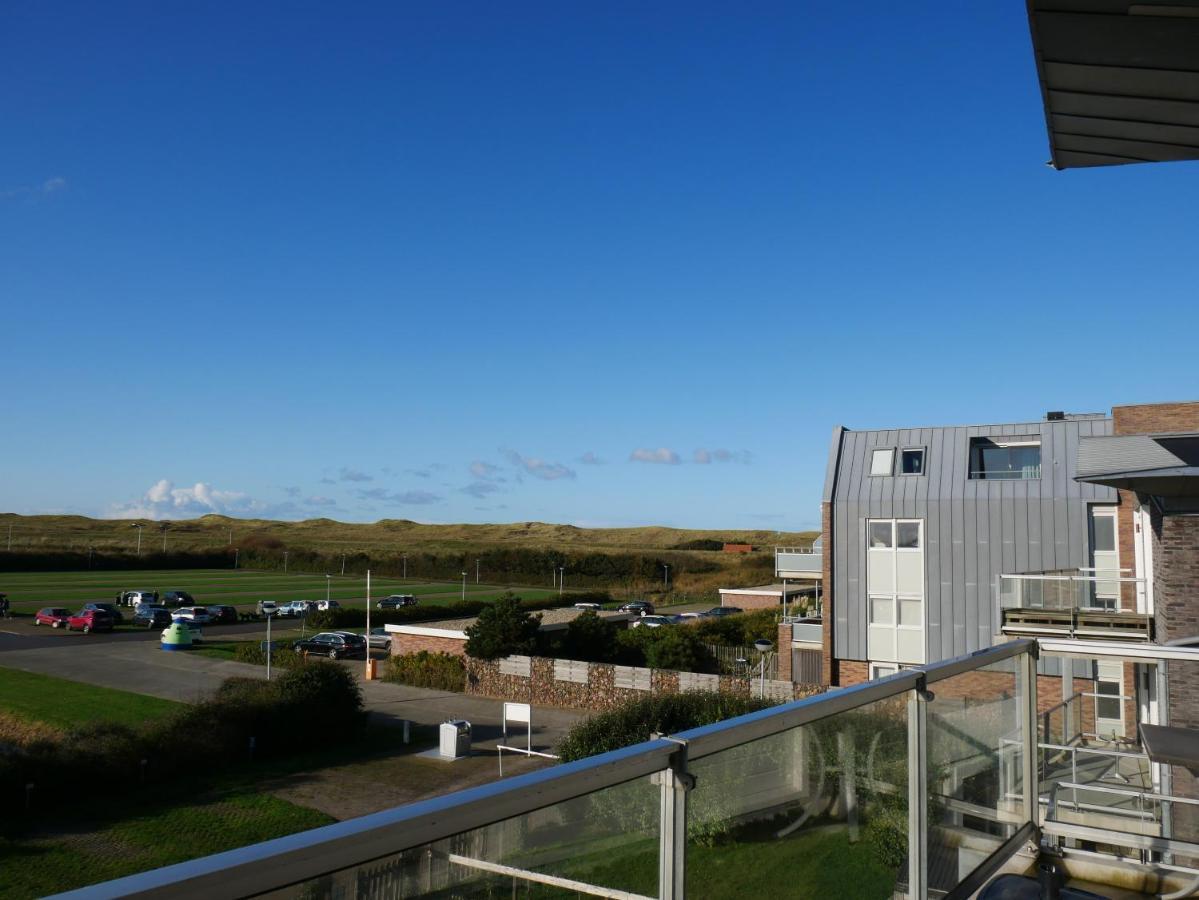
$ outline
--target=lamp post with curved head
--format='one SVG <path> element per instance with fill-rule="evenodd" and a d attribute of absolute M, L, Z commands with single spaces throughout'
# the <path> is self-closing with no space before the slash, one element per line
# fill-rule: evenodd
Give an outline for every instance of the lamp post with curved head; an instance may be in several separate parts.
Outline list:
<path fill-rule="evenodd" d="M 754 648 L 760 653 L 760 699 L 764 699 L 764 679 L 765 653 L 769 651 L 774 647 L 771 641 L 763 639 L 759 639 L 754 641 Z"/>
<path fill-rule="evenodd" d="M 145 526 L 145 523 L 132 523 L 131 527 L 138 529 L 137 556 L 140 556 L 142 532 Z"/>
<path fill-rule="evenodd" d="M 462 600 L 465 601 L 465 593 L 467 572 L 462 570 Z"/>

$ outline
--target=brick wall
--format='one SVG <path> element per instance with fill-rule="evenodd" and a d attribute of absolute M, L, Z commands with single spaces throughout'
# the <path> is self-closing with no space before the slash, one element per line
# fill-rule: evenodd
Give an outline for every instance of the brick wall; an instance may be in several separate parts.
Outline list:
<path fill-rule="evenodd" d="M 465 640 L 454 637 L 438 637 L 422 635 L 398 634 L 391 634 L 390 655 L 395 656 L 426 651 L 434 653 L 442 652 L 461 657 L 465 656 Z"/>
<path fill-rule="evenodd" d="M 778 624 L 776 644 L 778 659 L 778 665 L 777 678 L 780 680 L 793 681 L 792 672 L 792 652 L 791 648 L 792 638 L 792 628 L 790 624 Z"/>
<path fill-rule="evenodd" d="M 498 661 L 486 661 L 466 657 L 467 679 L 466 694 L 544 705 L 601 711 L 611 709 L 628 701 L 653 695 L 679 693 L 679 672 L 651 669 L 651 686 L 649 691 L 615 687 L 615 667 L 608 664 L 590 664 L 587 683 L 555 680 L 554 659 L 537 657 L 532 658 L 530 677 L 500 674 Z M 757 693 L 756 680 L 741 677 L 719 676 L 719 692 L 748 697 Z M 819 693 L 822 689 L 809 686 L 793 685 L 792 696 L 797 699 Z"/>
<path fill-rule="evenodd" d="M 737 593 L 723 592 L 721 596 L 721 605 L 738 607 L 746 610 L 767 608 L 772 609 L 781 606 L 781 596 L 773 596 L 743 593 Z"/>
<path fill-rule="evenodd" d="M 1199 402 L 1190 402 L 1129 405 L 1113 407 L 1112 412 L 1114 434 L 1120 435 L 1199 431 Z"/>

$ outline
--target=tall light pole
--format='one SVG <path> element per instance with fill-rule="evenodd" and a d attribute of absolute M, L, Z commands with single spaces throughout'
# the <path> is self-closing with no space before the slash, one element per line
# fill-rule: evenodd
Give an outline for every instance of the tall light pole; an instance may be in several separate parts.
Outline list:
<path fill-rule="evenodd" d="M 664 570 L 664 588 L 668 590 L 669 588 L 669 570 L 670 566 L 667 564 L 663 564 Z"/>
<path fill-rule="evenodd" d="M 7 547 L 8 551 L 11 551 L 12 545 L 12 539 L 13 525 L 11 520 L 8 527 L 8 540 Z"/>
<path fill-rule="evenodd" d="M 462 600 L 465 601 L 465 593 L 467 572 L 462 570 Z"/>
<path fill-rule="evenodd" d="M 367 642 L 366 651 L 366 674 L 369 676 L 371 672 L 370 639 L 371 630 L 370 625 L 371 599 L 371 573 L 369 568 L 366 573 L 366 638 Z"/>
<path fill-rule="evenodd" d="M 162 534 L 162 550 L 165 555 L 166 549 L 166 540 L 167 542 L 166 533 L 170 526 L 170 522 L 162 522 L 159 527 Z"/>
<path fill-rule="evenodd" d="M 327 609 L 330 598 L 331 575 L 326 574 L 326 607 Z"/>
<path fill-rule="evenodd" d="M 288 570 L 288 551 L 284 550 L 284 554 L 285 574 Z"/>
<path fill-rule="evenodd" d="M 228 530 L 228 545 L 231 547 L 232 543 L 233 530 L 231 526 Z"/>
<path fill-rule="evenodd" d="M 479 584 L 480 580 L 480 560 L 476 558 L 476 584 Z"/>
<path fill-rule="evenodd" d="M 407 563 L 407 555 L 405 552 L 403 555 L 403 577 L 406 581 L 407 575 L 406 576 Z"/>
<path fill-rule="evenodd" d="M 760 699 L 764 700 L 764 675 L 765 653 L 773 648 L 773 644 L 769 640 L 759 639 L 754 641 L 754 646 L 760 655 Z"/>
<path fill-rule="evenodd" d="M 564 580 L 564 567 L 559 567 L 559 580 L 558 578 L 559 596 L 561 597 L 563 592 Z"/>
<path fill-rule="evenodd" d="M 345 575 L 345 567 L 346 555 L 342 553 L 341 571 L 341 575 Z"/>
<path fill-rule="evenodd" d="M 134 523 L 130 526 L 138 530 L 137 554 L 140 558 L 142 531 L 145 527 L 144 523 Z"/>
<path fill-rule="evenodd" d="M 235 563 L 234 568 L 237 569 L 239 560 L 239 548 L 235 548 Z"/>
<path fill-rule="evenodd" d="M 267 620 L 266 662 L 266 680 L 270 682 L 271 672 L 271 657 L 273 654 L 273 646 L 271 640 L 271 624 L 273 616 L 273 611 L 269 610 L 264 610 Z"/>

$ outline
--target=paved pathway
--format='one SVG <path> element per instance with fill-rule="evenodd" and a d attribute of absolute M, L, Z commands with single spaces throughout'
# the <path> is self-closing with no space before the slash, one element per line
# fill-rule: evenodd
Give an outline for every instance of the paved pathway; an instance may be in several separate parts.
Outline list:
<path fill-rule="evenodd" d="M 60 640 L 52 643 L 34 642 L 22 647 L 20 636 L 0 634 L 5 651 L 0 654 L 0 665 L 183 702 L 196 702 L 210 695 L 229 676 L 264 678 L 265 668 L 256 665 L 218 660 L 185 652 L 163 652 L 156 641 L 112 641 Z M 375 681 L 361 681 L 366 706 L 376 721 L 399 726 L 404 719 L 418 724 L 437 725 L 451 717 L 471 721 L 475 745 L 494 746 L 501 734 L 502 701 Z M 534 710 L 534 749 L 547 750 L 585 713 L 577 710 L 540 707 Z M 359 661 L 344 661 L 360 676 L 365 666 Z"/>

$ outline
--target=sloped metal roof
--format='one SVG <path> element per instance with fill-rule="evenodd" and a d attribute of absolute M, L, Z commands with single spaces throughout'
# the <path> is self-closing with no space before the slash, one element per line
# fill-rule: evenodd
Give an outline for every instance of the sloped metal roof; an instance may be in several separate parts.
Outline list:
<path fill-rule="evenodd" d="M 1178 434 L 1174 435 L 1141 435 L 1086 437 L 1079 441 L 1075 480 L 1127 489 L 1160 496 L 1186 496 L 1199 495 L 1199 434 Z"/>
<path fill-rule="evenodd" d="M 1027 0 L 1028 16 L 1044 105 L 1053 167 L 1060 169 L 1144 162 L 1199 159 L 1199 0 L 1161 0 L 1141 4 L 1127 0 Z"/>

